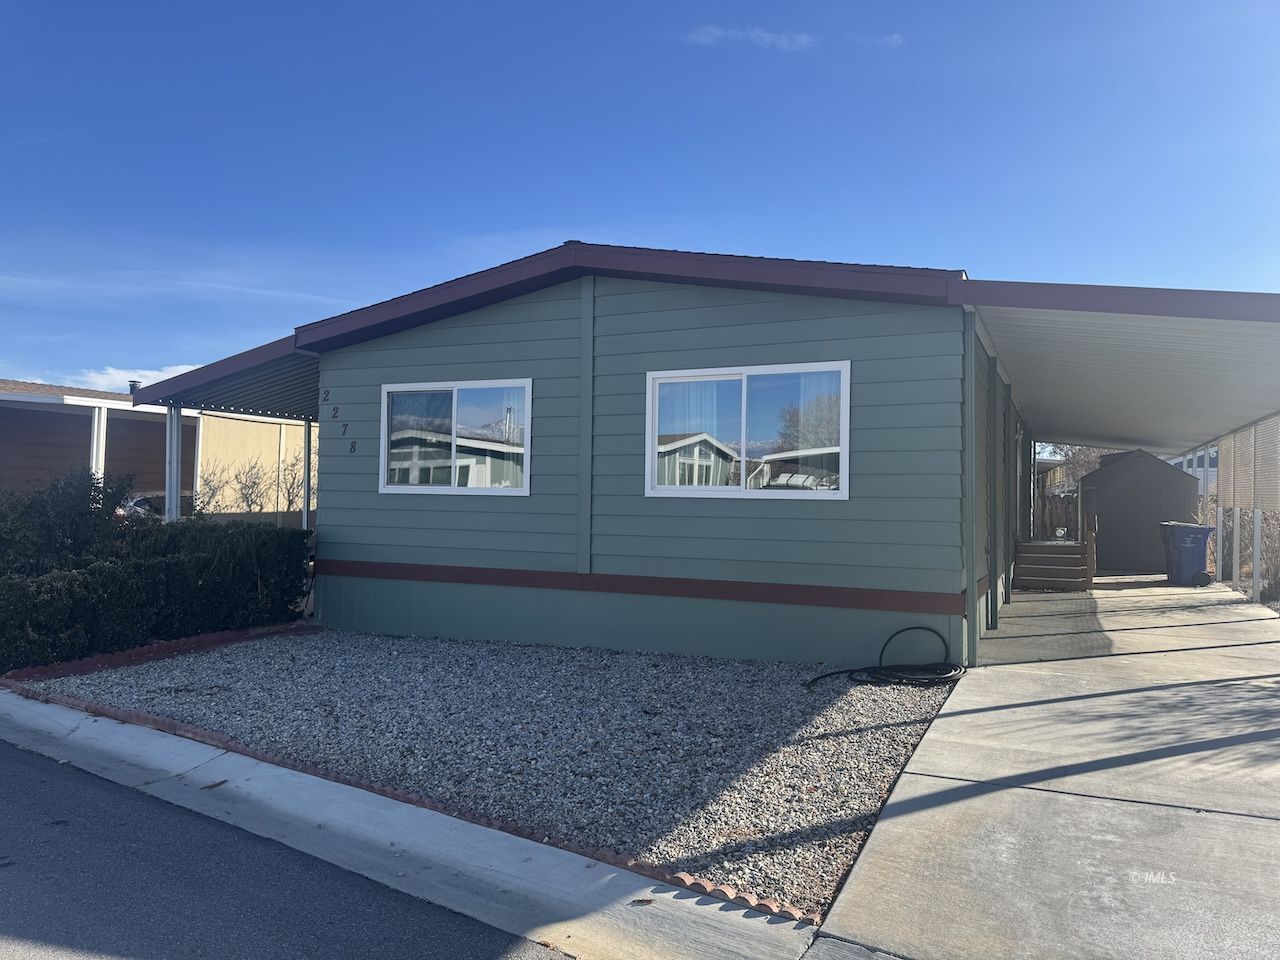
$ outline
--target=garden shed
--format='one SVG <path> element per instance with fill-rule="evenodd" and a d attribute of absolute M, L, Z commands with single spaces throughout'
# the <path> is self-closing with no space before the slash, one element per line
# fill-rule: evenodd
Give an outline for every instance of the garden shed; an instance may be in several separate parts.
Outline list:
<path fill-rule="evenodd" d="M 1086 503 L 1092 503 L 1097 519 L 1096 547 L 1098 568 L 1107 571 L 1160 572 L 1165 569 L 1165 556 L 1159 525 L 1163 521 L 1196 522 L 1200 483 L 1194 476 L 1143 449 L 1103 455 L 1097 469 L 1081 478 L 1080 489 Z"/>

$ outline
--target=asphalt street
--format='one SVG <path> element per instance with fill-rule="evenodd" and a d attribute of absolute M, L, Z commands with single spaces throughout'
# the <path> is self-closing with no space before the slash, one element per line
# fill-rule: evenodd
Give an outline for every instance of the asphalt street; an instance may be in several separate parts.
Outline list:
<path fill-rule="evenodd" d="M 109 957 L 142 960 L 246 960 L 250 958 L 474 960 L 563 960 L 563 955 L 381 885 L 295 850 L 0 742 L 0 960 L 83 960 Z"/>

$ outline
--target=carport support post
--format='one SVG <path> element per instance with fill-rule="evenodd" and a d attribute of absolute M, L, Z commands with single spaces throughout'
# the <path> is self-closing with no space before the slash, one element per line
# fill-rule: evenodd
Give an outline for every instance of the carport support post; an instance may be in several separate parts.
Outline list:
<path fill-rule="evenodd" d="M 312 427 L 310 419 L 302 421 L 303 433 L 303 462 L 302 485 L 301 526 L 304 531 L 310 529 L 310 510 L 312 478 L 311 473 L 312 445 Z"/>
<path fill-rule="evenodd" d="M 1214 580 L 1222 582 L 1223 538 L 1224 510 L 1223 506 L 1217 505 L 1216 511 Z"/>
<path fill-rule="evenodd" d="M 1262 511 L 1257 507 L 1256 494 L 1252 512 L 1253 524 L 1252 580 L 1252 599 L 1254 603 L 1260 602 L 1262 555 Z"/>
<path fill-rule="evenodd" d="M 181 444 L 182 436 L 182 408 L 176 405 L 169 405 L 166 410 L 165 485 L 164 518 L 167 523 L 181 518 L 181 488 L 182 466 Z"/>
<path fill-rule="evenodd" d="M 1201 479 L 1203 485 L 1201 491 L 1201 523 L 1208 523 L 1208 511 L 1209 471 L 1209 449 L 1207 445 L 1201 449 L 1199 456 L 1202 464 Z"/>
<path fill-rule="evenodd" d="M 1241 520 L 1242 512 L 1239 506 L 1235 504 L 1233 499 L 1232 517 L 1232 588 L 1238 592 L 1240 588 L 1240 562 Z"/>
<path fill-rule="evenodd" d="M 976 372 L 977 357 L 976 313 L 966 310 L 964 314 L 964 344 L 962 393 L 963 427 L 962 503 L 963 539 L 964 546 L 963 565 L 965 614 L 965 648 L 963 656 L 965 665 L 973 667 L 977 662 L 978 615 L 977 571 L 978 567 L 979 535 L 977 517 L 976 470 L 977 417 Z"/>
<path fill-rule="evenodd" d="M 1253 525 L 1252 550 L 1252 601 L 1257 604 L 1260 600 L 1262 546 L 1261 541 L 1262 535 L 1261 512 L 1258 507 L 1257 498 L 1257 490 L 1259 481 L 1257 428 L 1256 423 L 1252 429 L 1251 449 L 1253 460 L 1251 478 L 1251 510 Z"/>
<path fill-rule="evenodd" d="M 90 457 L 90 469 L 97 478 L 101 479 L 105 473 L 105 463 L 106 441 L 108 411 L 105 406 L 94 406 L 91 410 L 92 417 L 91 428 Z"/>

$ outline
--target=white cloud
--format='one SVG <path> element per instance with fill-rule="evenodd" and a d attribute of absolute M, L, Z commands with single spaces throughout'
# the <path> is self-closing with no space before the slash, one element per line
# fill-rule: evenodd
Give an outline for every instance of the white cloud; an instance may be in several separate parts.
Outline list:
<path fill-rule="evenodd" d="M 816 39 L 812 34 L 801 32 L 779 32 L 765 30 L 757 27 L 741 28 L 729 28 L 713 25 L 703 25 L 689 31 L 684 37 L 685 42 L 699 46 L 717 46 L 735 43 L 749 43 L 760 48 L 785 52 L 797 52 L 810 48 L 816 44 Z"/>
<path fill-rule="evenodd" d="M 65 386 L 73 386 L 88 389 L 107 391 L 127 392 L 129 380 L 137 380 L 146 385 L 166 379 L 196 368 L 195 364 L 174 364 L 154 369 L 140 368 L 128 369 L 109 366 L 98 369 L 83 369 L 58 381 Z"/>
<path fill-rule="evenodd" d="M 895 32 L 880 37 L 875 41 L 878 45 L 894 48 L 901 46 L 907 40 L 904 34 Z"/>
<path fill-rule="evenodd" d="M 110 301 L 115 302 L 160 298 L 172 298 L 207 301 L 279 301 L 312 304 L 324 309 L 347 308 L 357 305 L 354 301 L 291 289 L 261 285 L 245 278 L 213 271 L 109 270 L 83 273 L 57 273 L 0 274 L 0 301 L 27 304 Z"/>

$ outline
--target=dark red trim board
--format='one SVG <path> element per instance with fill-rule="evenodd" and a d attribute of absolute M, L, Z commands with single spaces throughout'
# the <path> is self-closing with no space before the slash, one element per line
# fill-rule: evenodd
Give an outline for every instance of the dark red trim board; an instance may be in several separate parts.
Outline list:
<path fill-rule="evenodd" d="M 964 614 L 963 595 L 939 593 L 771 583 L 598 574 L 349 560 L 317 559 L 316 574 L 358 578 L 532 588 L 786 604 L 959 616 Z"/>

